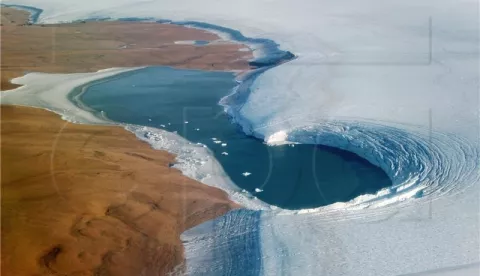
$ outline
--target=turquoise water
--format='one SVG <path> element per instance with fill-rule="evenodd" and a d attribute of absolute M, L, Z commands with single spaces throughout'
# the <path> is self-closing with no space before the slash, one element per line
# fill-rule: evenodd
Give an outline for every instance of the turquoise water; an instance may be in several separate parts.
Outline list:
<path fill-rule="evenodd" d="M 26 11 L 30 13 L 29 22 L 29 23 L 36 24 L 40 15 L 43 11 L 44 10 L 40 9 L 34 7 L 22 5 L 8 4 L 0 4 L 0 7 L 9 7 L 18 9 Z"/>
<path fill-rule="evenodd" d="M 250 192 L 263 201 L 287 209 L 297 209 L 317 207 L 350 200 L 362 194 L 373 193 L 385 187 L 391 186 L 391 181 L 381 169 L 352 153 L 330 147 L 310 145 L 301 145 L 267 146 L 262 141 L 244 134 L 237 125 L 232 123 L 218 103 L 221 98 L 229 93 L 236 84 L 234 74 L 227 72 L 210 72 L 159 67 L 150 67 L 138 71 L 125 73 L 116 77 L 90 84 L 86 90 L 76 98 L 90 108 L 114 121 L 156 127 L 177 133 L 194 143 L 203 143 L 209 147 L 226 172 L 237 186 Z M 71 94 L 72 98 L 81 92 L 81 86 Z M 255 192 L 256 188 L 262 189 L 262 192 Z M 252 174 L 244 176 L 245 171 Z"/>

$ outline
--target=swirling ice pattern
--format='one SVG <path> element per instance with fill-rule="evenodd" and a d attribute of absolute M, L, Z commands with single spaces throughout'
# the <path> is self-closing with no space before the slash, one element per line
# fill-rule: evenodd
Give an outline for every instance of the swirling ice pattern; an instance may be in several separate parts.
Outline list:
<path fill-rule="evenodd" d="M 319 210 L 344 208 L 348 207 L 353 209 L 379 207 L 396 203 L 401 203 L 410 198 L 426 198 L 432 200 L 446 194 L 462 190 L 480 178 L 479 169 L 480 152 L 479 145 L 454 134 L 438 132 L 415 126 L 376 121 L 358 120 L 350 118 L 344 119 L 331 119 L 323 121 L 306 114 L 301 114 L 297 117 L 290 117 L 284 120 L 278 119 L 270 121 L 261 119 L 257 122 L 252 122 L 246 118 L 242 110 L 250 95 L 253 82 L 264 72 L 270 68 L 262 68 L 242 77 L 241 81 L 231 94 L 223 98 L 220 102 L 234 122 L 238 123 L 246 134 L 268 141 L 268 138 L 280 133 L 284 136 L 286 141 L 307 144 L 317 144 L 335 147 L 355 153 L 383 169 L 392 180 L 393 186 L 382 190 L 373 195 L 363 195 L 339 206 L 329 206 L 306 210 L 303 212 L 311 212 Z"/>
<path fill-rule="evenodd" d="M 479 151 L 478 146 L 456 135 L 437 132 L 429 133 L 426 129 L 410 127 L 406 130 L 398 127 L 383 125 L 371 122 L 330 121 L 310 126 L 298 127 L 288 133 L 287 140 L 309 144 L 318 144 L 336 147 L 353 152 L 382 168 L 392 180 L 393 186 L 382 190 L 373 195 L 363 195 L 345 204 L 351 207 L 359 208 L 384 206 L 389 204 L 402 202 L 409 198 L 417 198 L 426 197 L 434 199 L 446 194 L 453 193 L 464 189 L 468 183 L 475 183 L 479 178 L 478 169 Z"/>

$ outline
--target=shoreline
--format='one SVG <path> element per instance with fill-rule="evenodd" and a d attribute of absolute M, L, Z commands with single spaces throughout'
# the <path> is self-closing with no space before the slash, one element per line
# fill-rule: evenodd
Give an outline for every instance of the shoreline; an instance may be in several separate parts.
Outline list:
<path fill-rule="evenodd" d="M 60 24 L 30 24 L 28 11 L 2 7 L 2 13 L 7 15 L 2 17 L 2 80 L 1 91 L 19 87 L 8 81 L 13 78 L 23 76 L 25 72 L 74 73 L 81 73 L 116 67 L 135 67 L 161 65 L 179 68 L 221 71 L 247 71 L 251 69 L 250 61 L 253 57 L 249 46 L 240 43 L 233 40 L 225 40 L 217 34 L 206 30 L 173 24 L 164 24 L 155 22 L 133 21 L 83 21 Z M 185 40 L 204 41 L 202 45 L 177 43 Z M 17 18 L 12 18 L 12 14 L 18 14 Z M 240 51 L 246 48 L 250 51 Z"/>
<path fill-rule="evenodd" d="M 141 264 L 140 260 L 130 261 L 123 259 L 123 255 L 136 250 L 134 245 L 123 245 L 114 240 L 137 240 L 141 237 L 128 229 L 132 228 L 141 233 L 147 233 L 147 243 L 169 243 L 169 247 L 144 255 L 148 259 L 148 254 L 162 254 L 165 258 L 165 263 L 160 262 L 146 269 L 159 269 L 164 272 L 172 271 L 174 267 L 182 263 L 183 249 L 180 239 L 180 233 L 202 222 L 213 218 L 239 206 L 231 202 L 223 191 L 204 185 L 186 177 L 180 171 L 169 167 L 175 156 L 164 151 L 153 150 L 150 146 L 119 126 L 94 126 L 68 123 L 48 111 L 30 107 L 2 106 L 2 252 L 2 272 L 6 274 L 24 275 L 37 269 L 61 272 L 98 269 L 101 255 L 113 251 L 126 267 L 131 266 L 136 267 Z M 31 261 L 47 256 L 49 245 L 62 251 L 43 268 Z M 69 230 L 79 226 L 80 236 L 75 235 Z M 130 275 L 118 270 L 116 275 Z M 35 142 L 30 139 L 31 135 L 35 136 Z M 74 268 L 65 265 L 74 263 Z M 175 215 L 166 217 L 162 213 Z M 72 251 L 79 254 L 75 258 Z M 115 266 L 122 266 L 115 261 Z"/>
<path fill-rule="evenodd" d="M 205 274 L 222 274 L 249 275 L 245 269 L 229 269 L 249 258 L 240 251 L 230 251 L 240 241 L 238 233 L 258 233 L 261 238 L 261 260 L 264 273 L 312 275 L 322 272 L 329 275 L 385 275 L 466 273 L 451 270 L 467 264 L 477 264 L 479 260 L 479 178 L 478 171 L 479 149 L 478 86 L 478 18 L 476 3 L 468 1 L 458 5 L 452 1 L 404 1 L 392 3 L 372 1 L 365 4 L 357 1 L 335 2 L 310 0 L 295 5 L 288 1 L 246 1 L 242 2 L 186 1 L 179 5 L 177 1 L 108 1 L 84 3 L 50 0 L 37 5 L 45 10 L 39 21 L 48 22 L 70 21 L 93 16 L 124 17 L 128 16 L 170 18 L 174 20 L 194 19 L 233 28 L 251 37 L 269 37 L 299 55 L 299 59 L 269 71 L 255 81 L 252 93 L 242 109 L 245 120 L 254 128 L 261 127 L 257 136 L 267 137 L 285 130 L 291 142 L 326 144 L 344 148 L 376 162 L 389 170 L 398 182 L 411 178 L 411 185 L 392 190 L 399 200 L 392 203 L 390 194 L 372 200 L 373 208 L 344 208 L 342 213 L 330 214 L 322 210 L 314 214 L 280 216 L 275 212 L 262 212 L 258 228 L 243 224 L 242 217 L 227 224 L 214 224 L 215 228 L 205 229 L 208 236 L 195 232 L 191 234 L 189 246 L 196 247 L 198 254 L 218 257 L 201 263 L 190 249 L 186 250 L 187 263 Z M 423 186 L 424 190 L 412 195 L 408 192 Z M 433 53 L 434 62 L 429 62 L 429 53 Z M 223 236 L 228 243 L 219 244 Z M 231 217 L 229 212 L 222 220 Z"/>
<path fill-rule="evenodd" d="M 195 30 L 201 30 L 209 33 L 211 32 L 229 44 L 244 45 L 240 43 L 245 43 L 251 50 L 255 51 L 254 45 L 265 48 L 260 49 L 265 52 L 265 55 L 253 61 L 249 60 L 249 67 L 239 70 L 234 68 L 225 70 L 211 70 L 208 67 L 208 71 L 226 71 L 235 73 L 239 85 L 232 92 L 221 99 L 219 103 L 230 117 L 234 118 L 230 109 L 223 104 L 226 99 L 237 94 L 240 89 L 250 94 L 250 85 L 260 74 L 273 67 L 277 66 L 296 57 L 289 52 L 280 50 L 278 44 L 271 40 L 260 38 L 249 38 L 232 29 L 206 23 L 192 21 L 178 22 L 167 20 L 159 20 L 158 22 L 170 24 Z M 32 97 L 26 97 L 27 94 L 37 92 L 31 91 L 26 85 L 15 90 L 15 94 L 11 94 L 7 91 L 0 94 L 5 102 L 12 104 L 22 104 L 28 106 L 40 106 L 61 115 L 66 120 L 77 123 L 100 124 L 106 124 L 120 125 L 115 122 L 109 122 L 103 118 L 98 118 L 90 113 L 82 110 L 77 106 L 73 107 L 66 101 L 63 103 L 57 104 L 55 109 L 49 104 L 51 99 L 57 101 L 58 97 L 47 96 L 37 100 L 33 105 L 28 99 Z M 216 176 L 214 181 L 201 181 L 205 184 L 216 187 L 224 188 L 236 202 L 241 202 L 246 207 L 265 210 L 277 209 L 277 207 L 266 204 L 246 193 L 233 184 L 233 183 L 223 170 L 218 162 L 214 164 Z M 56 89 L 49 89 L 49 94 L 54 90 L 71 90 L 78 86 L 83 86 L 101 79 L 114 77 L 116 76 L 99 76 L 93 77 L 94 73 L 84 73 L 80 74 L 71 74 L 72 76 L 92 74 L 92 78 L 77 81 L 75 84 L 68 85 L 68 88 L 64 87 L 56 87 L 57 83 L 64 84 L 63 76 L 49 75 L 53 78 L 58 77 L 57 81 L 53 79 L 46 85 L 42 84 L 42 86 L 47 86 L 51 85 Z M 40 73 L 32 73 L 15 79 L 14 83 L 25 84 L 30 81 L 37 82 L 43 81 L 47 75 Z M 158 65 L 163 66 L 193 70 L 205 70 L 204 68 L 164 65 Z M 133 69 L 112 68 L 98 71 L 97 74 L 113 70 L 138 70 L 142 67 Z M 111 23 L 110 18 L 106 18 L 104 22 L 100 19 L 93 19 L 92 22 L 103 23 Z M 133 18 L 125 21 L 136 23 L 142 23 L 141 19 Z M 18 90 L 22 90 L 26 89 L 25 97 L 21 97 Z M 68 95 L 59 91 L 60 98 L 67 98 Z M 207 151 L 204 155 L 210 157 L 211 154 Z M 170 137 L 174 140 L 180 140 L 176 137 Z M 7 100 L 12 95 L 13 101 Z M 63 75 L 68 79 L 71 78 L 67 75 Z M 252 62 L 256 62 L 252 69 Z M 121 74 L 125 72 L 114 73 Z"/>
<path fill-rule="evenodd" d="M 177 167 L 187 176 L 211 187 L 219 188 L 228 193 L 233 201 L 251 209 L 270 210 L 271 206 L 245 193 L 233 183 L 220 164 L 212 155 L 209 149 L 191 142 L 174 133 L 162 129 L 137 125 L 122 123 L 100 117 L 93 113 L 79 107 L 77 102 L 70 99 L 76 89 L 85 89 L 96 82 L 102 82 L 143 68 L 126 69 L 120 68 L 112 68 L 94 73 L 64 74 L 31 73 L 23 77 L 18 78 L 14 81 L 22 86 L 14 90 L 2 92 L 0 98 L 4 104 L 11 104 L 30 107 L 42 108 L 60 115 L 62 119 L 72 123 L 87 125 L 118 126 L 137 135 L 139 140 L 147 142 L 156 150 L 165 150 L 178 156 L 178 163 L 173 167 Z M 201 163 L 206 162 L 210 169 L 206 170 L 199 167 L 195 168 L 199 175 L 210 175 L 208 179 L 204 179 L 185 167 L 182 167 L 183 159 L 190 159 L 191 157 Z M 161 144 L 157 146 L 156 137 L 161 137 Z M 49 87 L 49 89 L 42 89 L 37 87 Z"/>
<path fill-rule="evenodd" d="M 8 275 L 13 274 L 17 275 L 79 272 L 94 273 L 101 271 L 118 275 L 130 275 L 146 269 L 164 274 L 185 269 L 184 249 L 179 237 L 183 231 L 201 223 L 212 219 L 240 206 L 229 199 L 224 191 L 198 182 L 185 176 L 179 171 L 171 167 L 174 156 L 166 151 L 155 149 L 128 131 L 127 127 L 117 123 L 106 125 L 104 121 L 89 121 L 94 118 L 85 114 L 88 124 L 71 124 L 68 117 L 59 118 L 55 113 L 66 115 L 59 110 L 48 108 L 50 104 L 47 98 L 40 99 L 41 109 L 30 107 L 32 103 L 10 102 L 6 99 L 11 97 L 28 101 L 20 91 L 36 90 L 61 93 L 69 89 L 65 82 L 59 81 L 65 74 L 46 74 L 41 65 L 34 65 L 43 73 L 31 73 L 14 78 L 12 84 L 20 84 L 24 81 L 34 79 L 36 85 L 24 85 L 8 91 L 2 91 L 2 172 L 2 272 Z M 129 199 L 130 189 L 117 191 L 125 200 L 118 201 L 117 195 L 107 196 L 96 176 L 90 180 L 83 179 L 75 180 L 79 173 L 68 174 L 68 202 L 64 201 L 65 197 L 60 191 L 64 182 L 55 178 L 42 178 L 42 175 L 57 175 L 54 171 L 65 166 L 69 168 L 58 170 L 62 178 L 68 170 L 82 170 L 86 165 L 89 175 L 100 170 L 96 175 L 106 173 L 110 183 L 131 183 L 133 174 L 137 177 L 147 177 L 148 181 L 157 181 L 159 171 L 173 172 L 175 176 L 161 176 L 162 182 L 146 188 L 144 182 L 135 185 L 135 189 L 154 189 L 144 193 L 150 197 L 165 185 L 170 186 L 153 204 L 150 199 Z M 162 243 L 164 227 L 159 228 L 154 226 L 176 223 L 164 216 L 147 218 L 137 225 L 137 214 L 143 210 L 157 211 L 170 208 L 174 214 L 178 212 L 179 223 L 183 226 L 169 235 L 170 245 L 165 248 L 142 251 L 146 245 Z M 76 147 L 69 146 L 63 147 L 58 142 L 68 135 L 70 127 L 75 135 L 68 139 L 68 143 L 82 144 L 81 149 L 86 147 L 98 133 L 113 132 L 98 149 L 89 154 L 68 154 L 63 152 L 76 151 Z M 134 63 L 126 68 L 102 69 L 95 73 L 78 73 L 69 75 L 75 82 L 73 87 L 131 70 L 137 70 Z M 128 171 L 128 166 L 134 166 L 130 173 L 114 173 L 115 168 L 108 165 L 112 173 L 105 172 L 100 163 L 90 164 L 93 160 L 119 154 L 123 156 L 110 164 Z M 161 167 L 155 167 L 154 177 L 148 178 L 144 166 L 153 162 L 157 163 L 157 158 L 162 158 Z M 135 153 L 116 153 L 121 147 L 111 148 L 116 140 L 129 141 L 125 147 Z M 166 198 L 177 197 L 170 191 L 175 185 L 176 180 L 184 184 L 176 187 L 183 199 L 175 204 Z M 2 43 L 2 73 L 9 68 L 3 57 L 9 57 L 9 47 Z M 131 226 L 149 231 L 147 240 L 138 237 L 130 230 Z M 83 231 L 90 233 L 71 237 L 70 229 L 81 222 Z M 37 199 L 28 204 L 40 204 L 41 208 L 25 209 L 26 194 Z M 36 195 L 53 184 L 56 188 L 53 194 L 42 196 Z M 84 189 L 87 183 L 91 192 L 82 196 L 76 195 L 76 191 Z M 111 206 L 122 206 L 120 213 L 113 213 L 115 222 L 112 221 Z M 21 184 L 30 185 L 35 178 L 35 189 L 24 190 Z M 103 253 L 119 260 L 105 262 Z M 9 79 L 19 73 L 14 71 L 2 75 Z M 159 254 L 163 256 L 152 265 L 149 260 Z M 74 110 L 70 119 L 77 118 L 82 111 Z M 114 247 L 106 252 L 97 247 L 97 243 L 102 247 Z M 101 196 L 103 201 L 92 200 L 90 196 Z M 50 78 L 50 82 L 40 84 L 36 81 Z M 82 207 L 72 209 L 67 207 L 79 203 Z M 66 70 L 64 67 L 44 70 L 49 71 Z M 60 137 L 56 131 L 48 133 L 51 128 L 60 129 Z M 39 162 L 50 154 L 50 162 Z M 33 28 L 29 24 L 12 28 Z M 37 139 L 24 135 L 31 131 Z M 156 206 L 165 200 L 169 201 L 162 207 Z M 72 219 L 76 221 L 72 227 L 67 225 Z M 117 232 L 124 224 L 128 229 Z M 126 245 L 118 244 L 118 239 L 125 241 Z M 35 172 L 24 168 L 36 167 Z M 41 239 L 37 238 L 40 232 L 44 233 Z M 105 233 L 114 238 L 104 238 Z M 93 220 L 100 225 L 92 226 Z M 171 47 L 186 47 L 177 44 Z M 238 70 L 233 63 L 232 70 Z M 48 219 L 57 216 L 62 219 Z M 137 240 L 132 246 L 131 239 Z M 119 246 L 124 249 L 117 253 Z M 195 69 L 203 69 L 194 64 Z M 140 170 L 142 174 L 137 174 L 135 170 Z M 63 208 L 58 208 L 63 204 L 68 204 Z M 212 196 L 219 197 L 217 202 Z M 244 58 L 246 52 L 240 52 Z M 20 146 L 23 142 L 29 146 Z M 76 250 L 79 255 L 72 255 Z M 59 163 L 53 167 L 52 162 Z M 2 77 L 2 88 L 5 83 Z M 69 101 L 65 98 L 58 101 Z M 194 195 L 200 192 L 204 195 Z M 142 154 L 137 153 L 141 148 Z M 86 157 L 88 161 L 81 161 Z M 204 203 L 198 205 L 199 200 Z M 185 213 L 189 209 L 191 214 Z M 94 243 L 88 242 L 92 238 Z M 86 206 L 93 205 L 92 209 Z M 189 199 L 190 192 L 193 197 Z M 113 229 L 111 223 L 116 225 Z"/>

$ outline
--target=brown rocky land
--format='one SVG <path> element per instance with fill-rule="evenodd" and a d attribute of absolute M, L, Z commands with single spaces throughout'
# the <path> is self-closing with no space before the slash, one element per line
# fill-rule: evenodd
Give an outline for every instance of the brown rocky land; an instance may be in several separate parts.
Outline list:
<path fill-rule="evenodd" d="M 170 166 L 175 157 L 168 152 L 155 150 L 121 127 L 80 125 L 68 123 L 49 111 L 33 108 L 1 105 L 1 273 L 6 276 L 39 275 L 164 275 L 176 268 L 182 270 L 184 259 L 180 235 L 184 230 L 221 215 L 239 206 L 230 201 L 223 191 L 202 184 L 186 177 Z M 94 22 L 39 26 L 28 24 L 27 12 L 2 7 L 1 90 L 15 88 L 10 79 L 31 71 L 65 73 L 76 72 L 87 72 L 110 67 L 128 67 L 150 65 L 169 65 L 178 67 L 217 70 L 247 70 L 251 53 L 238 51 L 243 45 L 228 43 L 199 46 L 174 44 L 180 40 L 202 40 L 213 41 L 220 39 L 215 35 L 201 30 L 155 23 L 125 22 Z"/>
<path fill-rule="evenodd" d="M 251 52 L 238 51 L 245 45 L 226 42 L 218 42 L 200 46 L 174 43 L 178 41 L 202 40 L 212 42 L 220 39 L 217 35 L 206 31 L 169 24 L 161 24 L 153 22 L 129 22 L 111 21 L 76 23 L 48 25 L 28 25 L 28 12 L 2 7 L 1 12 L 1 70 L 2 74 L 0 90 L 8 90 L 17 86 L 10 83 L 10 79 L 24 75 L 28 71 L 60 73 L 91 72 L 101 69 L 116 67 L 132 67 L 150 65 L 163 65 L 187 68 L 213 70 L 249 70 L 248 60 L 252 57 Z"/>

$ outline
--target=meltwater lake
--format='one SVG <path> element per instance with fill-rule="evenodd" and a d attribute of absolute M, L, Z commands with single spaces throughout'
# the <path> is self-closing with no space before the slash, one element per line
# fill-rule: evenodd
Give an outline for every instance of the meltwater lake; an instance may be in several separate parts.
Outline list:
<path fill-rule="evenodd" d="M 261 140 L 245 134 L 238 125 L 234 124 L 218 103 L 222 97 L 228 95 L 237 84 L 234 73 L 228 72 L 214 72 L 180 69 L 168 67 L 149 67 L 135 71 L 124 73 L 108 79 L 97 81 L 75 89 L 69 96 L 72 100 L 93 110 L 97 115 L 106 117 L 114 121 L 160 128 L 177 133 L 192 142 L 205 144 L 213 153 L 233 182 L 239 187 L 248 191 L 266 203 L 287 209 L 300 209 L 317 207 L 350 200 L 360 195 L 371 193 L 392 185 L 391 180 L 380 168 L 352 153 L 334 148 L 316 145 L 292 145 L 268 146 Z"/>

